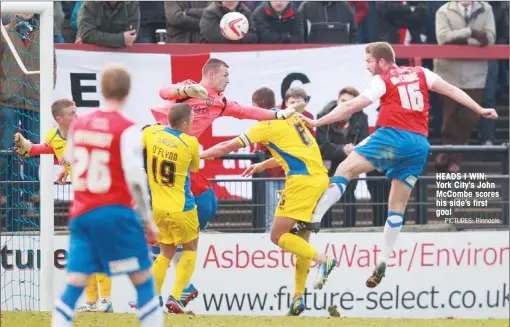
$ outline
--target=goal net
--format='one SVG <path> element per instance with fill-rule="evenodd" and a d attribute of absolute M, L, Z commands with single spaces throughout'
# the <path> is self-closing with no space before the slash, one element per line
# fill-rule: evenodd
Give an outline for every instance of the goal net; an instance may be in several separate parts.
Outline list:
<path fill-rule="evenodd" d="M 0 42 L 0 195 L 1 260 L 0 297 L 1 310 L 18 310 L 43 311 L 51 310 L 53 300 L 53 209 L 52 174 L 53 158 L 46 156 L 39 158 L 21 159 L 15 156 L 12 150 L 14 132 L 19 132 L 36 144 L 41 142 L 41 137 L 51 126 L 51 106 L 53 86 L 53 2 L 2 2 L 0 6 L 2 17 L 9 22 L 1 27 Z"/>

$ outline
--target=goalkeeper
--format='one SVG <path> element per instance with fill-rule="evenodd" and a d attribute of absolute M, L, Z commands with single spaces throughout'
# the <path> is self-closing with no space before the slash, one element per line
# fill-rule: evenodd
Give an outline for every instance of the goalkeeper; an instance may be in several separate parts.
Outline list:
<path fill-rule="evenodd" d="M 52 154 L 56 157 L 56 161 L 64 166 L 62 170 L 58 175 L 57 184 L 65 185 L 67 177 L 71 172 L 70 165 L 63 161 L 67 143 L 67 134 L 70 126 L 76 115 L 77 110 L 75 104 L 72 100 L 64 99 L 59 99 L 54 102 L 51 107 L 53 118 L 57 123 L 58 127 L 51 129 L 46 135 L 44 144 L 33 144 L 19 133 L 14 134 L 15 150 L 18 156 L 25 158 L 43 154 Z M 104 274 L 91 275 L 86 291 L 87 303 L 80 307 L 77 311 L 87 311 L 108 312 L 112 312 L 111 295 L 111 279 Z M 98 288 L 98 283 L 101 294 L 101 300 L 99 299 Z"/>

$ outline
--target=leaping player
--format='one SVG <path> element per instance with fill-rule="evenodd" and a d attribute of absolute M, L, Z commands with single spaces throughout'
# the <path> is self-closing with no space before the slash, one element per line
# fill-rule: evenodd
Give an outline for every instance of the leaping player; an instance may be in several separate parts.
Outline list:
<path fill-rule="evenodd" d="M 168 125 L 168 111 L 173 103 L 188 103 L 194 110 L 194 120 L 189 135 L 193 136 L 198 138 L 212 123 L 217 117 L 226 116 L 243 119 L 251 119 L 260 121 L 278 119 L 285 119 L 295 113 L 293 108 L 275 112 L 255 107 L 242 105 L 234 101 L 228 100 L 223 93 L 229 83 L 229 67 L 227 63 L 219 59 L 211 58 L 205 64 L 202 69 L 202 77 L 199 83 L 189 80 L 162 88 L 159 92 L 160 97 L 166 101 L 161 108 L 151 109 L 157 124 Z M 215 215 L 217 199 L 206 177 L 199 172 L 190 174 L 191 190 L 195 197 L 201 230 L 205 228 Z M 181 298 L 182 305 L 185 306 L 199 294 L 196 288 L 191 284 L 186 287 Z M 178 261 L 181 253 L 178 251 L 174 257 L 174 262 Z"/>
<path fill-rule="evenodd" d="M 295 116 L 284 121 L 261 122 L 250 128 L 247 133 L 228 141 L 220 143 L 201 153 L 200 158 L 205 159 L 212 159 L 221 157 L 231 152 L 256 143 L 262 143 L 267 146 L 273 157 L 261 163 L 250 165 L 242 175 L 249 176 L 269 168 L 281 166 L 286 173 L 285 188 L 280 198 L 271 231 L 270 238 L 272 242 L 287 251 L 296 255 L 295 292 L 288 314 L 292 316 L 298 316 L 306 309 L 303 296 L 309 269 L 312 260 L 316 262 L 318 267 L 318 275 L 314 285 L 314 289 L 322 289 L 326 282 L 328 277 L 336 265 L 336 259 L 319 252 L 308 243 L 311 230 L 319 230 L 311 224 L 313 210 L 322 194 L 327 190 L 329 183 L 329 178 L 323 164 L 319 148 L 314 138 L 299 117 Z M 304 108 L 304 103 L 294 105 Z"/>
<path fill-rule="evenodd" d="M 366 48 L 367 69 L 372 73 L 373 77 L 367 89 L 356 98 L 340 104 L 330 113 L 318 120 L 303 119 L 313 128 L 343 120 L 380 99 L 380 112 L 376 125 L 378 129 L 358 145 L 350 155 L 339 165 L 328 189 L 322 196 L 314 212 L 314 221 L 319 221 L 328 209 L 341 198 L 349 181 L 361 174 L 374 170 L 387 171 L 386 175 L 392 180 L 388 206 L 388 214 L 383 234 L 383 250 L 382 255 L 372 274 L 366 282 L 367 287 L 377 287 L 385 275 L 387 261 L 392 253 L 403 222 L 405 209 L 413 187 L 426 162 L 430 146 L 427 139 L 428 133 L 429 102 L 428 91 L 431 90 L 449 97 L 486 118 L 498 119 L 495 109 L 484 109 L 460 89 L 448 83 L 431 71 L 422 67 L 396 67 L 394 50 L 387 42 L 370 43 Z"/>
<path fill-rule="evenodd" d="M 103 107 L 76 119 L 69 132 L 66 153 L 67 161 L 71 163 L 74 198 L 70 211 L 70 245 L 66 288 L 57 302 L 52 316 L 52 327 L 71 327 L 76 303 L 88 281 L 90 276 L 95 273 L 105 273 L 109 275 L 127 274 L 136 288 L 138 303 L 138 318 L 142 327 L 164 327 L 163 314 L 154 290 L 154 282 L 150 271 L 151 263 L 147 241 L 153 241 L 157 236 L 157 228 L 153 221 L 148 200 L 148 192 L 143 172 L 142 135 L 139 127 L 122 115 L 122 111 L 128 97 L 131 84 L 129 73 L 123 68 L 111 65 L 103 71 L 101 82 L 101 90 L 105 100 Z M 136 204 L 137 212 L 132 208 Z"/>
<path fill-rule="evenodd" d="M 77 108 L 72 100 L 66 99 L 60 99 L 53 102 L 51 109 L 54 120 L 57 122 L 58 127 L 50 129 L 47 133 L 43 144 L 33 144 L 19 133 L 14 134 L 14 144 L 16 153 L 19 157 L 24 158 L 44 154 L 51 154 L 55 156 L 59 163 L 62 163 L 63 168 L 59 173 L 57 177 L 57 183 L 61 185 L 65 185 L 67 177 L 71 174 L 71 168 L 69 164 L 65 163 L 64 155 L 67 145 L 67 137 L 70 126 L 76 117 Z M 113 308 L 111 300 L 111 280 L 106 274 L 95 274 L 90 277 L 89 283 L 85 289 L 86 297 L 86 303 L 78 308 L 78 311 L 112 312 Z"/>

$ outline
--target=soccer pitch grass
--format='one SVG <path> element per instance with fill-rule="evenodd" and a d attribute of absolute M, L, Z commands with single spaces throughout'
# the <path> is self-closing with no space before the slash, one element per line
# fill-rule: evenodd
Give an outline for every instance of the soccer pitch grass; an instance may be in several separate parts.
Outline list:
<path fill-rule="evenodd" d="M 165 327 L 279 327 L 283 326 L 302 327 L 311 327 L 315 326 L 322 327 L 435 327 L 508 327 L 508 320 L 481 320 L 447 319 L 420 320 L 416 319 L 371 319 L 349 318 L 320 318 L 298 317 L 254 317 L 232 316 L 178 315 L 165 315 Z M 139 326 L 134 314 L 79 313 L 74 326 L 81 327 L 126 327 Z M 1 327 L 46 327 L 50 326 L 51 313 L 34 312 L 1 312 Z"/>

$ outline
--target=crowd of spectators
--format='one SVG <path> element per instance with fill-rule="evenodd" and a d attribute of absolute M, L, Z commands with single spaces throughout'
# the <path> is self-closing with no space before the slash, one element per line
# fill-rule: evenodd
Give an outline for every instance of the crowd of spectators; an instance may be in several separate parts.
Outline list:
<path fill-rule="evenodd" d="M 509 3 L 496 1 L 486 2 L 450 1 L 216 1 L 55 1 L 54 6 L 54 43 L 82 43 L 115 48 L 129 47 L 136 43 L 158 43 L 157 30 L 166 30 L 166 43 L 294 43 L 349 44 L 385 41 L 394 44 L 453 44 L 475 47 L 509 43 Z M 447 81 L 462 88 L 484 107 L 495 107 L 498 96 L 508 90 L 508 61 L 484 60 L 453 60 L 437 59 L 427 65 Z M 431 126 L 444 144 L 465 144 L 477 126 L 480 144 L 492 144 L 494 137 L 494 121 L 480 119 L 469 110 L 448 99 L 431 94 Z M 343 123 L 319 128 L 315 133 L 330 174 L 336 167 L 368 133 L 367 116 L 360 112 Z M 38 112 L 38 92 L 24 93 L 31 98 L 23 101 L 14 94 L 16 90 L 11 87 L 0 89 L 0 98 L 2 131 L 0 140 L 4 149 L 11 141 L 14 125 L 7 125 L 8 121 L 18 121 L 17 114 Z M 237 42 L 228 40 L 219 32 L 219 23 L 224 14 L 232 11 L 241 12 L 249 19 L 250 27 L 246 36 Z M 3 24 L 9 26 L 11 40 L 22 49 L 26 38 L 38 24 L 37 17 L 17 15 L 2 15 Z M 461 163 L 461 154 L 439 154 L 436 158 L 436 166 L 439 171 L 459 172 Z M 334 100 L 324 99 L 325 107 L 317 111 L 320 117 L 333 109 L 336 103 L 356 96 L 358 91 L 349 87 L 341 90 Z M 297 99 L 308 100 L 305 90 L 293 88 L 287 92 L 282 107 Z M 387 187 L 367 185 L 371 194 L 381 195 L 373 202 L 385 202 L 387 198 Z M 283 186 L 275 182 L 268 185 L 268 203 L 275 203 L 275 192 Z M 374 206 L 374 219 L 381 217 L 381 221 L 373 221 L 374 225 L 383 224 L 387 208 Z M 356 211 L 346 211 L 345 226 L 354 225 Z M 346 191 L 345 202 L 354 203 L 354 183 Z M 15 62 L 8 58 L 10 51 L 2 51 L 0 61 L 3 66 Z M 28 132 L 28 136 L 38 141 L 38 125 Z M 271 177 L 283 177 L 282 171 L 269 171 Z M 11 73 L 16 70 L 13 66 L 0 68 Z M 33 78 L 20 73 L 23 80 Z M 37 86 L 39 82 L 34 80 L 30 84 Z M 6 199 L 0 195 L 0 202 Z M 264 108 L 268 104 L 258 104 Z"/>

